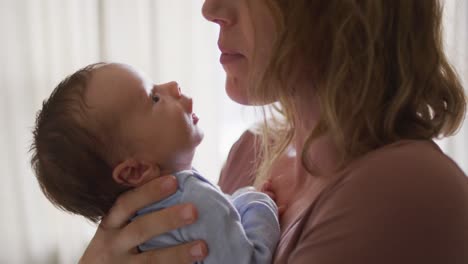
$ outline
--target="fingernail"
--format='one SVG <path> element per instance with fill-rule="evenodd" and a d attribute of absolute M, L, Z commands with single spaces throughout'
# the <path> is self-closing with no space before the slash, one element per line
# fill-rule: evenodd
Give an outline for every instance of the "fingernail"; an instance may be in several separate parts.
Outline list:
<path fill-rule="evenodd" d="M 190 206 L 185 206 L 182 210 L 181 212 L 181 216 L 184 221 L 184 222 L 188 224 L 193 222 L 194 215 L 193 210 L 194 209 Z"/>
<path fill-rule="evenodd" d="M 204 250 L 204 246 L 201 245 L 203 244 L 197 244 L 190 249 L 190 253 L 192 257 L 197 258 L 204 257 L 205 255 Z"/>

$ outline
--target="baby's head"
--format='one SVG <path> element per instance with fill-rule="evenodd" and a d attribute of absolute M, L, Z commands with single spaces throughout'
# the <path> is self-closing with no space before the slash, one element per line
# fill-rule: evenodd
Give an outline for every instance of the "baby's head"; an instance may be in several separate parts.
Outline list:
<path fill-rule="evenodd" d="M 160 85 L 155 85 L 143 75 L 128 65 L 99 63 L 87 66 L 68 77 L 57 86 L 37 116 L 32 149 L 33 154 L 31 163 L 42 190 L 48 199 L 59 208 L 84 216 L 92 221 L 97 222 L 111 207 L 120 193 L 130 188 L 138 186 L 158 176 L 190 168 L 196 146 L 202 141 L 203 134 L 197 125 L 198 119 L 192 112 L 192 100 L 181 93 L 177 83 L 173 82 Z"/>

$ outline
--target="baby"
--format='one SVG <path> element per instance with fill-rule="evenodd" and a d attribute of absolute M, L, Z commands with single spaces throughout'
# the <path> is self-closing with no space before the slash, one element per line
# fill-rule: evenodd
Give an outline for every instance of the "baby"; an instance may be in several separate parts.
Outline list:
<path fill-rule="evenodd" d="M 135 69 L 127 65 L 111 63 L 99 63 L 87 66 L 68 77 L 57 86 L 37 116 L 32 149 L 33 154 L 31 163 L 43 193 L 55 205 L 64 210 L 81 215 L 94 222 L 98 222 L 109 210 L 120 193 L 145 183 L 158 176 L 172 174 L 177 178 L 179 185 L 177 192 L 164 200 L 140 210 L 132 220 L 139 215 L 189 201 L 197 207 L 199 219 L 195 223 L 154 238 L 139 246 L 142 251 L 170 246 L 202 238 L 207 242 L 210 253 L 203 263 L 270 263 L 280 235 L 276 204 L 268 195 L 248 188 L 241 189 L 231 196 L 224 194 L 192 168 L 192 161 L 196 148 L 204 137 L 197 124 L 199 119 L 192 111 L 192 100 L 183 94 L 175 82 L 155 85 Z"/>

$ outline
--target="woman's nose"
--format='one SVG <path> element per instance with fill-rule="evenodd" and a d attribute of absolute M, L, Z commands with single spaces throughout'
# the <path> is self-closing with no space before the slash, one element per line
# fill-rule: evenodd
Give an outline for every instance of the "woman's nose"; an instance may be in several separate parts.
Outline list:
<path fill-rule="evenodd" d="M 182 97 L 182 95 L 180 87 L 177 82 L 171 82 L 167 83 L 160 85 L 161 90 L 176 99 L 178 99 Z"/>
<path fill-rule="evenodd" d="M 229 17 L 227 8 L 222 5 L 225 5 L 223 0 L 205 0 L 203 5 L 202 8 L 202 14 L 207 20 L 215 23 L 221 26 L 224 26 L 229 25 L 232 23 L 232 19 Z M 228 0 L 231 1 L 239 1 L 237 0 Z"/>

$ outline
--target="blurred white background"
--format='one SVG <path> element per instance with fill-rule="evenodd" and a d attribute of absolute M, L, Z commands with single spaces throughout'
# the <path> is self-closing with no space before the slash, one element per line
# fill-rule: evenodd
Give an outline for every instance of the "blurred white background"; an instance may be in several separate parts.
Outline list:
<path fill-rule="evenodd" d="M 31 134 L 36 112 L 58 82 L 65 76 L 90 63 L 101 61 L 116 61 L 131 64 L 147 73 L 156 83 L 177 80 L 184 92 L 194 97 L 194 110 L 200 117 L 199 125 L 205 132 L 205 138 L 198 150 L 194 163 L 201 172 L 215 182 L 231 145 L 243 131 L 253 123 L 255 118 L 251 110 L 235 104 L 228 99 L 224 92 L 224 73 L 218 62 L 219 52 L 216 44 L 218 28 L 202 18 L 200 10 L 203 0 L 0 0 L 0 175 L 1 179 L 0 190 L 0 263 L 75 263 L 92 235 L 95 228 L 81 218 L 63 213 L 51 206 L 39 190 L 30 168 L 28 150 L 31 143 Z M 446 0 L 446 14 L 444 18 L 447 51 L 466 86 L 468 74 L 468 0 Z M 468 127 L 466 123 L 456 136 L 437 143 L 468 173 Z"/>

